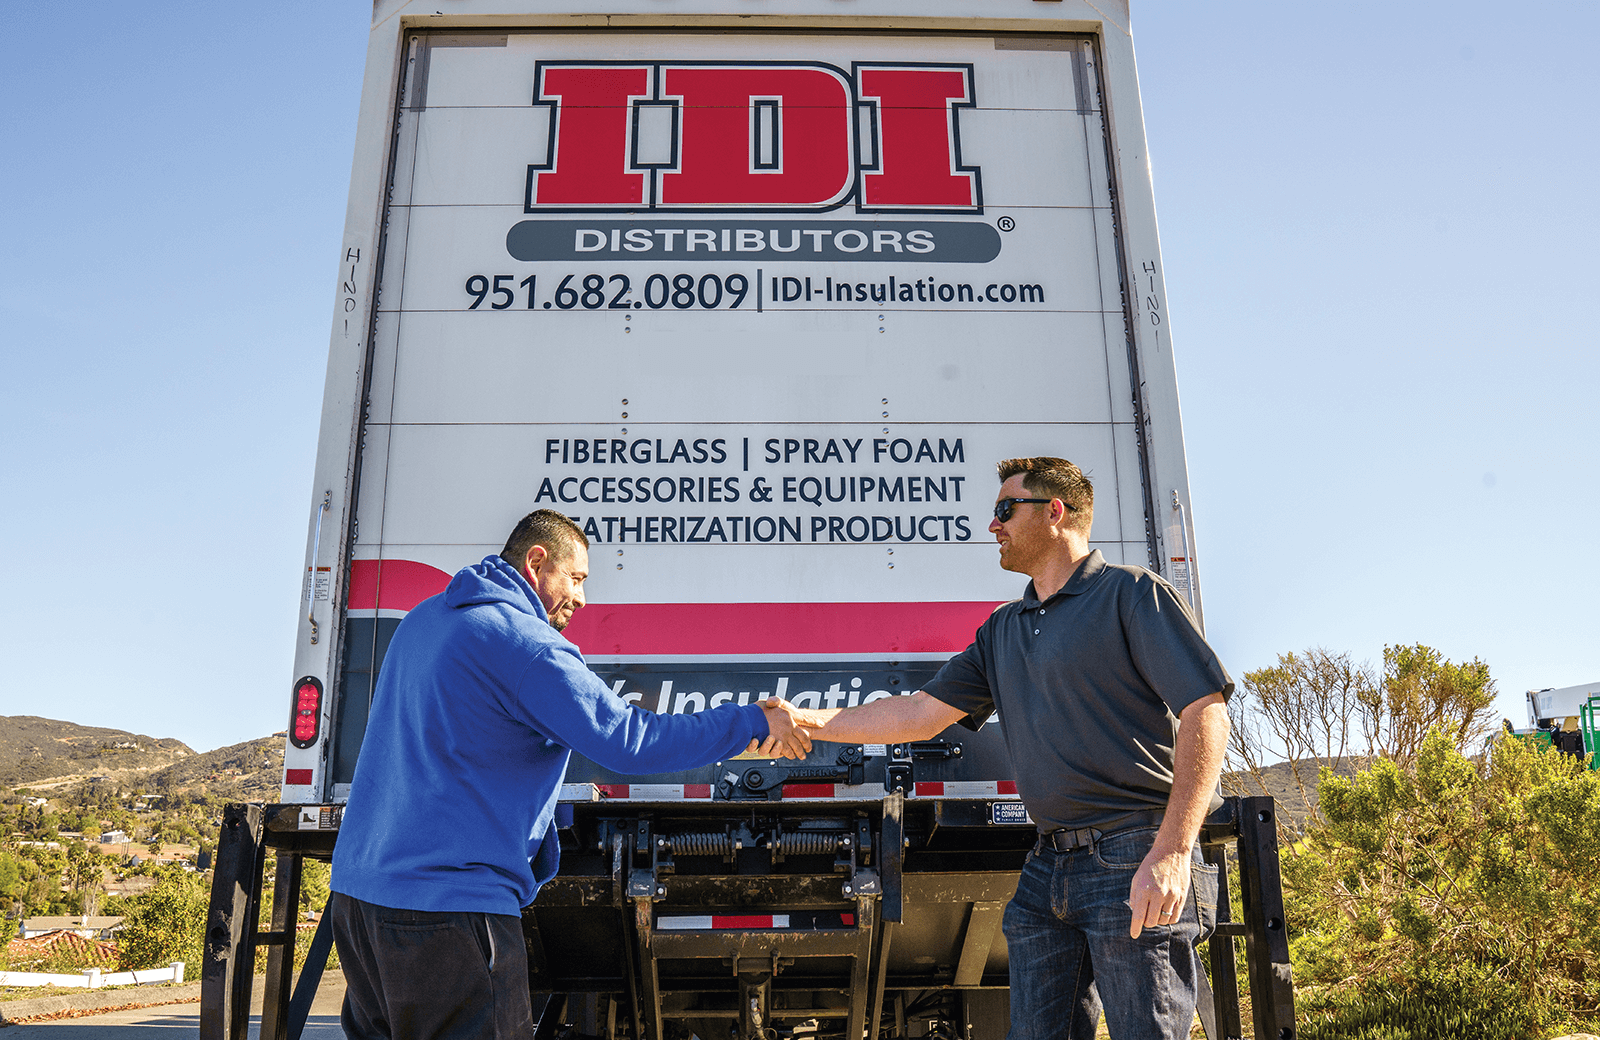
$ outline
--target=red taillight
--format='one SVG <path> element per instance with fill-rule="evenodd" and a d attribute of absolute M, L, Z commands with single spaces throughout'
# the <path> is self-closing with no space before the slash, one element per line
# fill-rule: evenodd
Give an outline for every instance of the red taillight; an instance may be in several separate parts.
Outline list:
<path fill-rule="evenodd" d="M 315 743 L 319 731 L 323 685 L 314 677 L 308 676 L 296 681 L 290 726 L 290 741 L 295 747 L 306 748 Z"/>

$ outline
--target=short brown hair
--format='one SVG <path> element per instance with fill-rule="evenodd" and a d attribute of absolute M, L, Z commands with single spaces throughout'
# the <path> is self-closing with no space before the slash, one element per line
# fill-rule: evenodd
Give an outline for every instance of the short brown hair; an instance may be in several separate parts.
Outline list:
<path fill-rule="evenodd" d="M 553 510 L 539 509 L 523 517 L 512 531 L 500 556 L 519 571 L 524 564 L 528 553 L 534 545 L 543 546 L 554 560 L 563 561 L 570 557 L 575 544 L 588 548 L 589 542 L 581 528 L 567 516 Z"/>
<path fill-rule="evenodd" d="M 1046 495 L 1059 499 L 1069 507 L 1069 527 L 1087 533 L 1093 518 L 1093 486 L 1078 466 L 1065 459 L 1056 457 L 1024 457 L 1003 460 L 996 465 L 1001 483 L 1018 474 L 1023 474 L 1023 487 L 1036 495 Z"/>

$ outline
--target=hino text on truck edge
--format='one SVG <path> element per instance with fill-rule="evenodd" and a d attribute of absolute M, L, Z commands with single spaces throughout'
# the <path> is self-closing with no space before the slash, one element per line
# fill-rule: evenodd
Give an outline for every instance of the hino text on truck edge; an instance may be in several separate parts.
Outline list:
<path fill-rule="evenodd" d="M 332 940 L 320 925 L 292 988 L 301 864 L 331 856 L 385 649 L 400 620 L 460 568 L 498 550 L 518 517 L 544 506 L 572 516 L 591 540 L 590 602 L 565 632 L 617 696 L 654 712 L 693 712 L 775 696 L 826 708 L 915 692 L 1022 583 L 999 568 L 987 527 L 999 458 L 1055 454 L 1075 460 L 1097 485 L 1094 547 L 1165 575 L 1202 617 L 1172 345 L 1126 0 L 575 0 L 558 6 L 525 0 L 376 0 L 333 312 L 280 804 L 230 806 L 217 857 L 203 971 L 202 1038 L 244 1040 L 257 953 L 266 955 L 264 1039 L 298 1038 Z M 739 758 L 681 774 L 620 778 L 575 755 L 562 788 L 561 871 L 522 913 L 540 1036 L 614 1040 L 1001 1040 L 1008 1027 L 1007 952 L 999 921 L 1035 835 L 993 721 L 902 746 L 818 744 L 804 762 Z M 1293 999 L 1272 800 L 1229 798 L 1201 836 L 1224 881 L 1201 1016 L 1210 1038 L 1242 1036 L 1234 941 L 1243 938 L 1256 1037 L 1293 1037 Z M 257 925 L 268 851 L 276 866 L 269 925 Z M 1229 920 L 1229 846 L 1244 919 Z"/>

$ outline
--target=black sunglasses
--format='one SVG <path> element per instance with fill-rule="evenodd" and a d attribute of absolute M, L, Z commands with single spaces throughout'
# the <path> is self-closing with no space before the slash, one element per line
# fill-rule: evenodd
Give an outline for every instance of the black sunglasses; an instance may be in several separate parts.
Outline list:
<path fill-rule="evenodd" d="M 1014 503 L 1037 503 L 1042 504 L 1054 501 L 1054 499 L 1042 498 L 1002 498 L 995 503 L 994 516 L 1001 523 L 1007 522 L 1012 516 Z M 1076 511 L 1075 507 L 1063 502 L 1064 507 L 1072 511 Z"/>

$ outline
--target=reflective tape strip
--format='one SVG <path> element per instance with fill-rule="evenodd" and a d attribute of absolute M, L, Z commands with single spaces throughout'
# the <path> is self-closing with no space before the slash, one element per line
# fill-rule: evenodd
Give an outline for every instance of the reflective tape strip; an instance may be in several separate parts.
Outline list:
<path fill-rule="evenodd" d="M 914 784 L 914 797 L 943 798 L 1017 798 L 1015 781 L 919 781 Z"/>
<path fill-rule="evenodd" d="M 665 930 L 727 930 L 750 929 L 784 929 L 790 927 L 790 915 L 706 915 L 702 916 L 664 916 L 657 919 L 655 928 Z"/>
<path fill-rule="evenodd" d="M 681 784 L 632 784 L 627 786 L 626 797 L 632 800 L 680 800 L 710 797 L 710 786 L 702 784 L 687 785 Z"/>
<path fill-rule="evenodd" d="M 662 930 L 680 930 L 687 929 L 704 930 L 713 928 L 713 918 L 709 915 L 705 916 L 660 917 L 656 920 L 656 928 Z"/>

